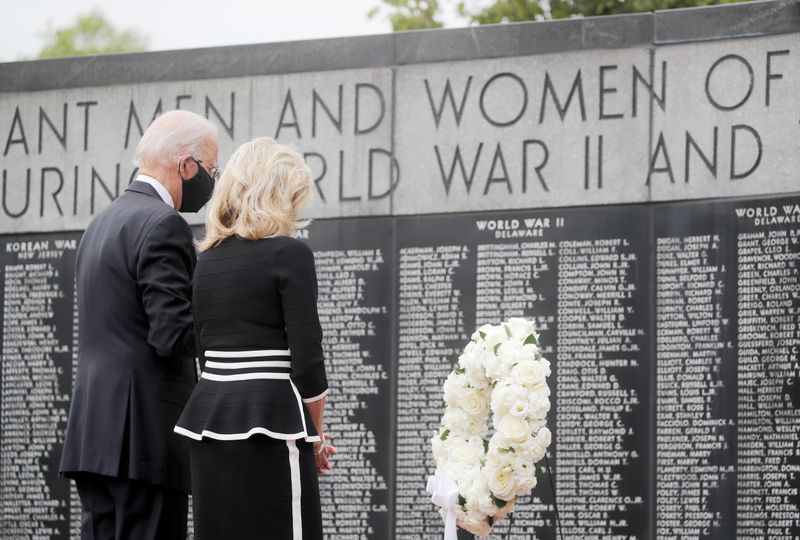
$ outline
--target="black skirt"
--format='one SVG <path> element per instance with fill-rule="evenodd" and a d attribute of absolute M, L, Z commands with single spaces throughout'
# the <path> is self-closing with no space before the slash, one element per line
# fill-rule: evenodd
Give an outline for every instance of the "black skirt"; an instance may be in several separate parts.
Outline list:
<path fill-rule="evenodd" d="M 191 471 L 195 535 L 195 540 L 234 540 L 257 539 L 282 540 L 321 540 L 323 536 L 318 481 L 312 444 L 302 440 L 284 441 L 261 435 L 255 435 L 244 440 L 222 441 L 207 439 L 191 442 Z"/>

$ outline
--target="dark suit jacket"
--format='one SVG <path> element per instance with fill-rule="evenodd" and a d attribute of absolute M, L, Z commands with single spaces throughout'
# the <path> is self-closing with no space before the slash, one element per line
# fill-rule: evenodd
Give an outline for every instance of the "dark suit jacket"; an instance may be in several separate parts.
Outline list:
<path fill-rule="evenodd" d="M 79 246 L 76 265 L 76 288 L 79 317 L 79 357 L 60 471 L 69 477 L 70 473 L 87 472 L 140 480 L 189 493 L 188 456 L 183 438 L 173 434 L 173 428 L 196 380 L 194 365 L 195 345 L 192 327 L 191 280 L 196 260 L 190 227 L 179 214 L 162 201 L 151 185 L 136 181 L 89 224 Z"/>

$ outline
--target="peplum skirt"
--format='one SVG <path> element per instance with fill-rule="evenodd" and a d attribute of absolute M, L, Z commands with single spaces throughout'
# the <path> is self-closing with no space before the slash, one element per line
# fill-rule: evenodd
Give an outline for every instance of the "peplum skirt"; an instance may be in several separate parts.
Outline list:
<path fill-rule="evenodd" d="M 223 441 L 242 440 L 257 434 L 281 440 L 304 440 L 308 442 L 318 442 L 319 437 L 303 403 L 300 394 L 290 378 L 291 364 L 290 350 L 255 350 L 251 351 L 206 351 L 204 355 L 206 360 L 203 371 L 174 429 L 176 433 L 196 440 L 211 439 Z"/>

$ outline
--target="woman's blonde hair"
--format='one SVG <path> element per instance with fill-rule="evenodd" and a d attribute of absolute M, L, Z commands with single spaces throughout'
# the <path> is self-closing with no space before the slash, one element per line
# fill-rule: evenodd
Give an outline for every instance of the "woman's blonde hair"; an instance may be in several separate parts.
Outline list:
<path fill-rule="evenodd" d="M 308 221 L 297 221 L 297 212 L 311 197 L 311 172 L 303 158 L 298 152 L 267 137 L 261 137 L 244 144 L 233 153 L 216 185 L 207 209 L 205 238 L 199 243 L 198 250 L 203 251 L 215 246 L 234 234 L 242 238 L 252 240 L 276 236 L 290 236 L 295 229 L 307 226 Z"/>

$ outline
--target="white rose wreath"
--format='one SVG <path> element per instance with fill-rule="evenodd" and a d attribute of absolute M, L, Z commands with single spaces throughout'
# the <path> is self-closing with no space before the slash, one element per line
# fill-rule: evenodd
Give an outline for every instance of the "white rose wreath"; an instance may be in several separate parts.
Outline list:
<path fill-rule="evenodd" d="M 445 538 L 455 538 L 455 525 L 477 535 L 489 535 L 493 525 L 513 511 L 516 498 L 529 492 L 535 487 L 540 469 L 536 463 L 542 459 L 551 441 L 551 434 L 546 425 L 546 416 L 550 408 L 550 390 L 545 379 L 551 374 L 550 363 L 541 355 L 538 345 L 538 335 L 532 322 L 522 318 L 513 318 L 499 325 L 484 325 L 477 330 L 443 385 L 446 406 L 439 431 L 432 438 L 433 452 L 437 467 L 435 476 L 428 480 L 428 489 L 446 522 Z M 491 412 L 494 432 L 489 439 L 489 418 Z"/>

